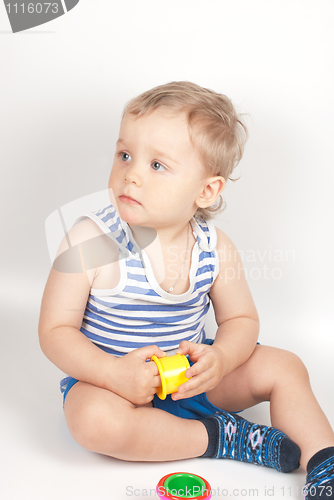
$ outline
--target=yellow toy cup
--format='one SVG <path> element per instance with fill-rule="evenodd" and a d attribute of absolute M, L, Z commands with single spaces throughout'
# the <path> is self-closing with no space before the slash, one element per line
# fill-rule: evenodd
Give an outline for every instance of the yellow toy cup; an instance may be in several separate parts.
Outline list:
<path fill-rule="evenodd" d="M 154 354 L 150 359 L 155 362 L 158 368 L 161 380 L 161 386 L 158 388 L 157 393 L 158 397 L 163 400 L 165 399 L 167 394 L 177 392 L 179 386 L 188 380 L 189 380 L 185 375 L 186 370 L 190 367 L 189 362 L 186 356 L 179 354 L 158 358 Z"/>

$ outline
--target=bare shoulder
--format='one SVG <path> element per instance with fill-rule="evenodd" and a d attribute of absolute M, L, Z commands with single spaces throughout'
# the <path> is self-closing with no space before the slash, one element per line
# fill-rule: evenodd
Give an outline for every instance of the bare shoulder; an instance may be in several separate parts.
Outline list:
<path fill-rule="evenodd" d="M 216 228 L 217 234 L 217 243 L 216 247 L 219 258 L 219 272 L 210 290 L 210 297 L 212 301 L 216 318 L 218 324 L 235 317 L 248 317 L 256 319 L 257 315 L 255 307 L 245 276 L 243 265 L 238 250 L 230 238 L 220 229 Z"/>
<path fill-rule="evenodd" d="M 217 235 L 217 240 L 216 249 L 219 257 L 220 265 L 220 270 L 228 264 L 231 265 L 240 265 L 241 259 L 238 251 L 235 245 L 231 239 L 219 228 L 215 227 Z"/>
<path fill-rule="evenodd" d="M 41 332 L 46 332 L 60 325 L 66 325 L 80 328 L 87 301 L 92 285 L 102 266 L 108 267 L 107 264 L 118 256 L 117 246 L 111 239 L 92 219 L 84 219 L 72 227 L 62 240 L 47 281 L 42 301 L 39 327 Z"/>
<path fill-rule="evenodd" d="M 226 244 L 224 245 L 232 243 L 232 241 L 221 229 L 216 226 L 215 227 L 217 235 L 217 246 L 219 245 Z"/>
<path fill-rule="evenodd" d="M 74 246 L 78 244 L 82 243 L 94 238 L 105 235 L 102 229 L 91 219 L 88 217 L 81 220 L 76 224 L 67 232 L 60 245 L 59 249 L 58 254 L 62 251 L 66 249 L 70 246 Z"/>
<path fill-rule="evenodd" d="M 118 259 L 118 248 L 115 242 L 90 218 L 82 219 L 78 224 L 73 226 L 63 239 L 61 243 L 55 260 L 53 266 L 57 271 L 74 273 L 79 272 L 88 272 L 95 275 L 98 268 Z"/>

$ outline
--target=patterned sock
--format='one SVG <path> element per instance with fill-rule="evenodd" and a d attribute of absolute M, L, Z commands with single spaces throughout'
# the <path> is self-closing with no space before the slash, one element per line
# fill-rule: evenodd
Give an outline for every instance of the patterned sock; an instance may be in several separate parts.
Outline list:
<path fill-rule="evenodd" d="M 298 446 L 293 442 L 283 433 L 277 429 L 249 422 L 238 415 L 221 411 L 213 414 L 201 421 L 205 426 L 207 430 L 209 438 L 208 448 L 203 457 L 226 458 L 252 463 L 273 468 L 281 472 L 291 472 L 299 467 L 300 450 Z"/>
<path fill-rule="evenodd" d="M 305 500 L 315 499 L 313 500 L 334 499 L 334 447 L 328 447 L 317 452 L 309 461 L 307 467 L 307 481 L 304 490 L 304 496 Z"/>

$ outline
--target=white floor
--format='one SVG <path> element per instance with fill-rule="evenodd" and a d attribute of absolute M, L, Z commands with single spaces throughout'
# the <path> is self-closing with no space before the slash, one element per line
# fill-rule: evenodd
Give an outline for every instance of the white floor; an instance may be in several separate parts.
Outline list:
<path fill-rule="evenodd" d="M 301 490 L 304 484 L 304 472 L 300 470 L 291 474 L 281 474 L 273 470 L 227 460 L 195 459 L 177 462 L 161 463 L 129 463 L 87 452 L 74 442 L 68 431 L 63 417 L 61 396 L 58 390 L 59 371 L 40 352 L 37 337 L 38 305 L 37 296 L 26 299 L 31 302 L 30 313 L 17 314 L 7 306 L 2 331 L 3 360 L 1 365 L 2 379 L 1 413 L 0 498 L 6 500 L 100 500 L 138 498 L 157 498 L 154 489 L 160 478 L 168 473 L 180 471 L 196 473 L 208 480 L 215 493 L 215 498 L 242 497 L 302 499 Z M 316 359 L 311 371 L 315 378 L 314 389 L 327 414 L 334 418 L 334 404 L 328 396 L 332 382 L 329 376 L 331 367 L 330 356 L 332 349 L 325 349 L 322 362 Z M 251 420 L 266 424 L 270 422 L 267 403 L 243 413 Z M 323 380 L 320 371 L 324 373 Z"/>

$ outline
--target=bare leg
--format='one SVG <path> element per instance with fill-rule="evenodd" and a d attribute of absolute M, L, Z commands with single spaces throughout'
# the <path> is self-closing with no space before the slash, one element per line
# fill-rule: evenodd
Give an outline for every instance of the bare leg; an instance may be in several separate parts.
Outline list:
<path fill-rule="evenodd" d="M 184 459 L 200 456 L 205 453 L 208 443 L 207 432 L 204 425 L 200 421 L 183 419 L 148 405 L 137 407 L 128 401 L 109 391 L 79 381 L 70 390 L 65 401 L 65 415 L 70 432 L 76 441 L 86 449 L 120 459 L 131 461 L 164 461 Z"/>
<path fill-rule="evenodd" d="M 227 411 L 236 411 L 248 408 L 264 401 L 270 401 L 270 408 L 272 425 L 283 432 L 301 448 L 301 466 L 305 469 L 310 458 L 321 449 L 334 445 L 334 435 L 330 424 L 319 405 L 312 391 L 307 371 L 301 360 L 295 355 L 287 351 L 265 346 L 257 346 L 252 356 L 246 363 L 224 378 L 220 384 L 207 394 L 209 400 L 215 405 Z"/>

